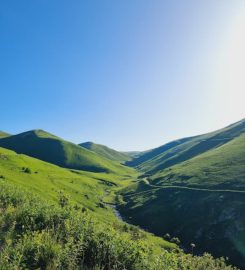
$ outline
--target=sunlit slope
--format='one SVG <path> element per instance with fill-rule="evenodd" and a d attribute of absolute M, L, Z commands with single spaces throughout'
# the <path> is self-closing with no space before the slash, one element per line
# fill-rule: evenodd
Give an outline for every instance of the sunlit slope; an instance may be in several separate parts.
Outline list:
<path fill-rule="evenodd" d="M 220 130 L 206 134 L 198 136 L 186 138 L 171 142 L 158 148 L 152 150 L 147 152 L 143 155 L 127 164 L 138 168 L 148 174 L 154 174 L 159 171 L 192 158 L 206 152 L 216 148 L 232 140 L 240 135 L 245 132 L 245 121 L 244 119 L 240 121 Z"/>
<path fill-rule="evenodd" d="M 3 180 L 9 183 L 13 183 L 17 186 L 23 187 L 33 191 L 45 198 L 51 200 L 57 200 L 59 192 L 62 191 L 66 193 L 72 202 L 80 204 L 95 212 L 103 212 L 103 208 L 100 208 L 99 205 L 104 197 L 106 190 L 119 188 L 127 184 L 127 181 L 133 177 L 124 177 L 111 173 L 95 173 L 72 170 L 63 168 L 22 154 L 18 154 L 8 149 L 0 148 L 0 180 Z"/>
<path fill-rule="evenodd" d="M 82 143 L 79 145 L 102 156 L 106 158 L 111 160 L 120 162 L 122 163 L 131 159 L 131 157 L 125 153 L 120 152 L 103 145 L 99 144 L 96 144 L 92 142 L 84 142 L 86 143 Z"/>
<path fill-rule="evenodd" d="M 71 143 L 51 134 L 41 130 L 33 130 L 16 135 L 5 138 L 0 139 L 0 146 L 6 148 L 13 150 L 18 153 L 22 153 L 66 168 L 76 169 L 89 171 L 96 172 L 116 172 L 119 174 L 125 174 L 130 173 L 131 169 L 121 165 L 119 163 L 109 160 L 75 144 Z"/>
<path fill-rule="evenodd" d="M 9 136 L 11 135 L 5 132 L 1 131 L 0 132 L 0 138 L 4 138 Z"/>
<path fill-rule="evenodd" d="M 219 147 L 206 152 L 191 159 L 157 173 L 151 177 L 153 185 L 177 185 L 195 187 L 218 189 L 226 189 L 245 190 L 245 133 L 238 137 Z"/>

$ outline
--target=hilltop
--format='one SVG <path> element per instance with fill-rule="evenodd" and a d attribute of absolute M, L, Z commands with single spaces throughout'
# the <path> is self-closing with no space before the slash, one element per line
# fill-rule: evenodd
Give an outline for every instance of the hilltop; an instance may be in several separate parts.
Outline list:
<path fill-rule="evenodd" d="M 115 150 L 103 145 L 90 142 L 80 143 L 79 145 L 104 157 L 111 160 L 121 162 L 119 163 L 123 163 L 126 161 L 131 160 L 131 159 L 130 155 Z"/>
<path fill-rule="evenodd" d="M 10 149 L 18 153 L 25 154 L 57 165 L 66 168 L 83 170 L 95 172 L 115 172 L 119 173 L 124 174 L 130 173 L 130 169 L 116 162 L 109 160 L 90 151 L 80 146 L 67 141 L 60 138 L 54 135 L 42 130 L 32 130 L 19 134 L 0 139 L 0 146 L 5 148 Z"/>

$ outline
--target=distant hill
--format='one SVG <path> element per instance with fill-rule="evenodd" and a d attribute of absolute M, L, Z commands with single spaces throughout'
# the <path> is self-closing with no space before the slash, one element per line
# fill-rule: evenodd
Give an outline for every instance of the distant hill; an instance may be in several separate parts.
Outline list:
<path fill-rule="evenodd" d="M 94 143 L 92 142 L 87 142 L 79 144 L 81 146 L 102 156 L 108 159 L 122 163 L 131 159 L 130 155 L 115 150 L 103 145 Z"/>
<path fill-rule="evenodd" d="M 5 132 L 1 131 L 0 132 L 0 138 L 4 138 L 9 136 L 11 135 Z"/>
<path fill-rule="evenodd" d="M 34 130 L 26 132 L 20 134 L 0 139 L 0 146 L 6 148 L 13 150 L 18 153 L 25 154 L 66 168 L 84 170 L 95 172 L 115 172 L 123 174 L 127 174 L 130 169 L 115 162 L 102 157 L 82 147 L 72 143 L 64 140 L 54 135 L 49 133 L 42 130 Z"/>
<path fill-rule="evenodd" d="M 127 165 L 135 167 L 149 174 L 154 174 L 159 171 L 189 159 L 198 155 L 216 148 L 230 141 L 245 132 L 245 119 L 240 121 L 220 130 L 202 135 L 186 138 L 174 141 L 149 151 L 142 155 L 136 158 L 131 161 L 127 162 Z"/>
<path fill-rule="evenodd" d="M 145 153 L 147 151 L 128 151 L 124 152 L 121 152 L 131 157 L 132 158 L 137 158 Z"/>

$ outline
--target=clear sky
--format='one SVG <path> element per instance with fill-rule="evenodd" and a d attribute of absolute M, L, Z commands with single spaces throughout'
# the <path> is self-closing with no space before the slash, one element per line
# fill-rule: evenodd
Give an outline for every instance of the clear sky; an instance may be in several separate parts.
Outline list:
<path fill-rule="evenodd" d="M 0 129 L 14 134 L 33 129 L 41 128 L 73 142 L 94 141 L 121 150 L 142 150 L 158 146 L 174 139 L 215 130 L 245 117 L 245 0 L 239 0 L 120 0 L 39 0 L 2 0 L 0 4 Z"/>

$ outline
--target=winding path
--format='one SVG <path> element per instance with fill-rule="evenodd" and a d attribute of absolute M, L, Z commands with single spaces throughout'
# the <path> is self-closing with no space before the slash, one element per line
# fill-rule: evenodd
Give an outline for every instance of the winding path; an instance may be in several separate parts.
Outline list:
<path fill-rule="evenodd" d="M 201 188 L 197 188 L 182 186 L 173 186 L 175 185 L 164 186 L 152 185 L 146 178 L 142 180 L 144 181 L 144 183 L 150 187 L 152 187 L 152 189 L 150 190 L 128 194 L 124 195 L 124 197 L 133 196 L 150 192 L 153 189 L 178 189 L 187 190 L 198 191 L 209 192 L 226 193 L 236 193 L 245 194 L 245 190 L 237 190 L 215 189 Z"/>

